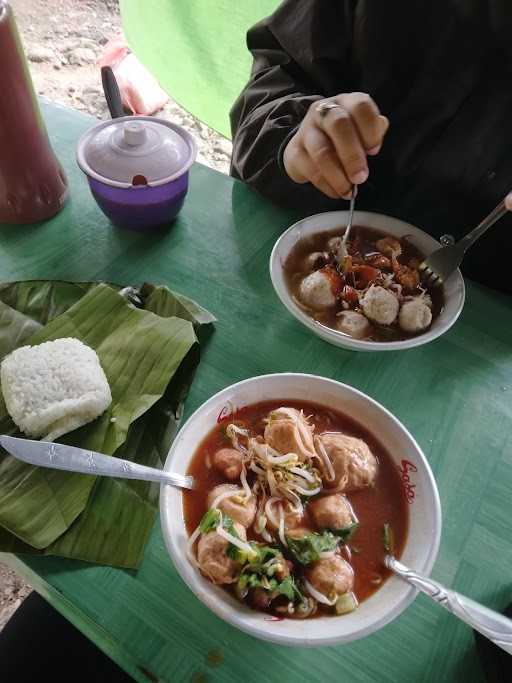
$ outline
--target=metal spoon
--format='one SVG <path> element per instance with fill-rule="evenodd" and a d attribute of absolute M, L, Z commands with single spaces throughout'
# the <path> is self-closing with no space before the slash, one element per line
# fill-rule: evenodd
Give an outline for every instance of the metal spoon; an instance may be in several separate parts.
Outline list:
<path fill-rule="evenodd" d="M 181 488 L 191 489 L 195 488 L 194 478 L 149 467 L 118 458 L 71 446 L 48 442 L 23 439 L 2 435 L 0 439 L 0 445 L 14 457 L 27 463 L 43 467 L 93 475 L 158 482 L 172 485 Z"/>
<path fill-rule="evenodd" d="M 353 223 L 353 219 L 355 207 L 355 200 L 357 196 L 357 185 L 353 185 L 352 190 L 351 198 L 350 199 L 349 216 L 347 224 L 337 255 L 337 259 L 340 264 L 343 264 L 343 260 L 348 256 L 348 252 L 347 245 Z"/>
<path fill-rule="evenodd" d="M 504 650 L 512 655 L 512 620 L 454 591 L 448 589 L 430 578 L 417 573 L 400 562 L 392 555 L 387 554 L 384 561 L 387 567 L 393 571 L 396 575 L 430 597 L 439 604 Z"/>

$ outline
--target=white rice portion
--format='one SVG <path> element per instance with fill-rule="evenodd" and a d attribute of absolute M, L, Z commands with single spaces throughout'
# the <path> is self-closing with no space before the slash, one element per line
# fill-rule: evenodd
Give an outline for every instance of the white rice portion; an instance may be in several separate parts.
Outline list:
<path fill-rule="evenodd" d="M 7 410 L 17 426 L 29 437 L 41 437 L 47 441 L 52 441 L 63 435 L 88 423 L 102 414 L 113 401 L 108 382 L 95 351 L 75 338 L 62 338 L 35 346 L 20 347 L 4 358 L 0 367 L 0 377 L 3 395 Z"/>

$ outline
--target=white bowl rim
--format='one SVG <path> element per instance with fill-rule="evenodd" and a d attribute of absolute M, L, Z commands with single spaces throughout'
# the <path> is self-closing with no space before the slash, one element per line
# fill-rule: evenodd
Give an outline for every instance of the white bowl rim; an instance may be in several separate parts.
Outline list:
<path fill-rule="evenodd" d="M 278 253 L 284 240 L 293 232 L 298 230 L 305 223 L 318 218 L 323 220 L 327 217 L 334 222 L 347 221 L 349 211 L 331 211 L 311 215 L 298 220 L 280 235 L 272 250 L 269 263 L 270 276 L 275 291 L 282 304 L 295 318 L 321 338 L 334 345 L 343 348 L 360 351 L 389 351 L 410 349 L 431 342 L 449 330 L 458 319 L 463 309 L 465 300 L 465 286 L 463 277 L 459 269 L 451 275 L 447 283 L 450 282 L 458 292 L 459 300 L 452 315 L 444 324 L 432 327 L 423 333 L 405 340 L 389 342 L 377 342 L 355 339 L 333 329 L 318 323 L 305 313 L 292 299 L 285 284 L 283 286 L 278 280 L 278 273 L 282 273 L 282 265 L 278 257 Z M 397 226 L 404 229 L 403 234 L 414 234 L 430 241 L 433 249 L 442 247 L 432 236 L 413 225 L 388 215 L 364 211 L 354 211 L 354 222 L 363 223 L 367 220 L 382 219 L 386 222 L 393 221 Z M 323 232 L 329 228 L 322 228 L 317 232 Z M 380 228 L 385 232 L 389 228 Z"/>
<path fill-rule="evenodd" d="M 184 520 L 171 520 L 168 515 L 166 502 L 169 495 L 182 495 L 180 490 L 166 484 L 160 484 L 160 521 L 165 545 L 175 568 L 192 593 L 220 618 L 240 630 L 258 638 L 279 644 L 300 647 L 319 647 L 336 645 L 365 637 L 379 630 L 399 616 L 414 600 L 419 591 L 411 585 L 405 589 L 401 598 L 384 617 L 348 635 L 320 637 L 293 636 L 269 632 L 262 626 L 247 625 L 229 605 L 207 591 L 198 594 L 189 581 L 189 575 L 193 575 L 197 571 L 178 547 L 172 529 L 175 524 L 181 524 L 185 528 Z M 414 566 L 415 570 L 428 576 L 436 560 L 440 545 L 442 526 L 442 514 L 438 488 L 429 463 L 421 448 L 405 426 L 386 408 L 363 392 L 347 384 L 318 375 L 288 372 L 286 373 L 272 373 L 251 377 L 230 385 L 217 392 L 199 406 L 183 425 L 180 432 L 194 422 L 198 415 L 220 399 L 222 395 L 231 393 L 238 388 L 250 383 L 268 378 L 283 377 L 309 378 L 340 387 L 367 401 L 384 414 L 404 436 L 415 450 L 424 469 L 431 495 L 434 525 L 429 552 L 421 566 Z M 172 457 L 179 444 L 179 432 L 169 450 L 164 466 L 164 470 L 186 474 L 172 467 Z M 208 432 L 200 435 L 202 440 Z"/>

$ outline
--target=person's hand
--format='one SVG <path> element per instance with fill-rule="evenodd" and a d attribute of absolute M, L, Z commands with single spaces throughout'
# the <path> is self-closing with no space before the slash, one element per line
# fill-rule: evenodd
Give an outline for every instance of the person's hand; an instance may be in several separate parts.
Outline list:
<path fill-rule="evenodd" d="M 507 209 L 507 210 L 512 211 L 512 193 L 509 193 L 505 199 L 505 205 Z"/>
<path fill-rule="evenodd" d="M 368 94 L 361 93 L 349 93 L 314 102 L 310 107 L 297 132 L 290 140 L 285 149 L 283 159 L 285 169 L 289 177 L 297 183 L 309 182 L 330 198 L 350 198 L 352 186 L 364 183 L 368 177 L 367 155 L 375 155 L 379 152 L 389 125 L 388 119 L 380 114 L 378 107 Z"/>

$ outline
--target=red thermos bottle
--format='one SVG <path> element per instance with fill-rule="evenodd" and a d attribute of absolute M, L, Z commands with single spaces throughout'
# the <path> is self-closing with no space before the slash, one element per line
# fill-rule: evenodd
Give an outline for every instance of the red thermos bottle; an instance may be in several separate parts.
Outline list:
<path fill-rule="evenodd" d="M 67 196 L 67 179 L 51 148 L 46 130 L 39 108 L 11 8 L 7 2 L 0 0 L 0 216 L 0 223 L 28 224 L 47 219 L 54 215 L 62 208 Z"/>

